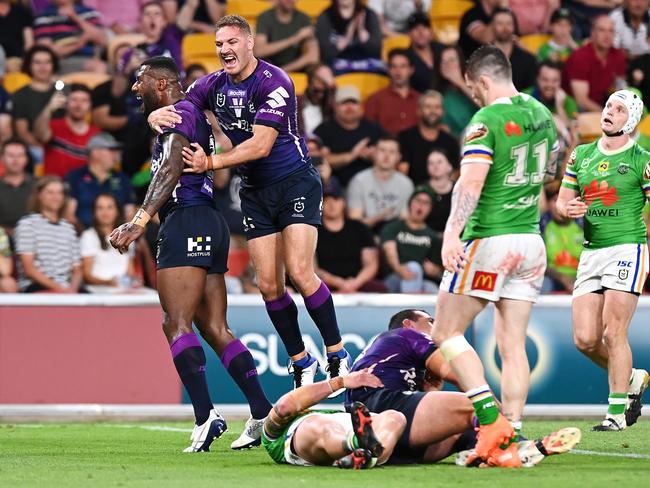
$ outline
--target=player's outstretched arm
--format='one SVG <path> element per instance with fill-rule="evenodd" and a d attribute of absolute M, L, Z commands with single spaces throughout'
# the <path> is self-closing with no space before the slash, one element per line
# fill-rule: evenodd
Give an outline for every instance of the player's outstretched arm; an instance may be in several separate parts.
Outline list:
<path fill-rule="evenodd" d="M 142 206 L 136 213 L 134 217 L 130 222 L 123 224 L 112 232 L 110 236 L 111 245 L 122 253 L 126 251 L 131 243 L 136 240 L 144 233 L 144 229 L 148 221 L 159 211 L 162 206 L 171 196 L 183 172 L 183 164 L 182 153 L 183 147 L 189 145 L 189 141 L 183 136 L 177 133 L 169 133 L 162 136 L 163 152 L 159 170 L 155 174 L 149 186 Z"/>
<path fill-rule="evenodd" d="M 450 272 L 459 272 L 466 262 L 466 258 L 460 236 L 466 224 L 476 208 L 488 173 L 491 166 L 483 163 L 469 163 L 461 166 L 461 176 L 453 188 L 450 214 L 448 218 L 443 237 L 443 245 L 441 254 L 443 265 Z"/>
<path fill-rule="evenodd" d="M 383 386 L 382 381 L 367 368 L 360 371 L 353 372 L 346 376 L 340 376 L 327 381 L 323 381 L 303 386 L 284 395 L 276 402 L 265 421 L 265 431 L 272 436 L 276 433 L 281 432 L 288 423 L 303 411 L 315 405 L 326 398 L 329 394 L 342 388 L 349 388 L 370 387 L 375 388 Z"/>

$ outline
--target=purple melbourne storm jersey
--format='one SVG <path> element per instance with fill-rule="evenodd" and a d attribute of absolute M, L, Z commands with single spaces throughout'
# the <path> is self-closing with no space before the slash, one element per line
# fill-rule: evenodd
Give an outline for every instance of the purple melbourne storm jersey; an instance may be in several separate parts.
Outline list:
<path fill-rule="evenodd" d="M 421 391 L 425 368 L 425 364 L 430 355 L 437 349 L 430 337 L 416 330 L 405 328 L 400 328 L 382 333 L 372 342 L 355 362 L 352 370 L 357 371 L 367 368 L 373 367 L 373 372 L 382 382 L 386 389 L 394 391 Z"/>
<path fill-rule="evenodd" d="M 223 132 L 235 146 L 252 137 L 253 125 L 264 125 L 278 130 L 278 135 L 268 156 L 237 167 L 244 187 L 263 187 L 274 183 L 306 167 L 309 159 L 305 142 L 298 132 L 297 123 L 297 103 L 293 83 L 287 74 L 281 69 L 260 59 L 254 73 L 240 83 L 234 83 L 223 70 L 204 76 L 193 83 L 187 91 L 187 99 L 203 110 L 211 110 L 215 115 Z"/>
<path fill-rule="evenodd" d="M 201 174 L 189 173 L 183 173 L 170 198 L 159 211 L 161 222 L 169 212 L 175 208 L 203 205 L 213 206 L 213 185 L 212 170 Z M 181 100 L 174 105 L 183 120 L 173 128 L 164 128 L 164 133 L 177 133 L 187 138 L 189 142 L 198 142 L 208 156 L 214 153 L 215 144 L 210 123 L 203 112 L 197 109 L 195 105 L 185 100 Z M 152 177 L 159 170 L 163 156 L 162 136 L 160 134 L 156 139 L 152 152 L 151 169 Z"/>

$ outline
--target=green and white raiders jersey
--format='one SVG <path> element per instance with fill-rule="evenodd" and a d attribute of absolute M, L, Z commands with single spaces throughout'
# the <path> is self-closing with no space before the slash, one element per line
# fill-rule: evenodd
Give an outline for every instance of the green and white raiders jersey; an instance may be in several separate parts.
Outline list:
<path fill-rule="evenodd" d="M 510 98 L 500 98 L 477 112 L 472 118 L 466 131 L 461 164 L 482 163 L 491 164 L 476 208 L 464 229 L 463 240 L 507 234 L 539 233 L 539 200 L 545 175 L 554 173 L 558 147 L 556 127 L 551 112 L 542 104 L 528 95 L 520 94 Z"/>
<path fill-rule="evenodd" d="M 596 249 L 623 244 L 642 244 L 646 242 L 646 228 L 643 218 L 643 212 L 646 201 L 650 196 L 650 154 L 632 140 L 618 150 L 608 151 L 602 147 L 601 138 L 594 142 L 576 147 L 569 159 L 562 182 L 562 186 L 576 191 L 589 207 L 585 216 L 584 237 L 584 248 Z"/>

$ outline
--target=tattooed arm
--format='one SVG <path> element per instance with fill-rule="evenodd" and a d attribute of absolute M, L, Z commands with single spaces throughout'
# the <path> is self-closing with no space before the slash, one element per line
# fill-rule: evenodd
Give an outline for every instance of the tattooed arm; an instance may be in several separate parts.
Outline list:
<path fill-rule="evenodd" d="M 126 251 L 131 243 L 136 240 L 144 233 L 144 229 L 148 221 L 159 211 L 162 206 L 171 196 L 182 174 L 184 165 L 182 157 L 182 151 L 183 147 L 189 146 L 189 141 L 183 136 L 177 133 L 168 133 L 161 136 L 163 149 L 162 161 L 149 186 L 142 206 L 137 212 L 131 222 L 123 224 L 112 232 L 110 236 L 111 245 L 122 253 Z"/>
<path fill-rule="evenodd" d="M 449 272 L 459 272 L 464 265 L 466 258 L 460 236 L 466 224 L 476 208 L 487 175 L 491 166 L 487 164 L 477 163 L 470 163 L 461 166 L 461 175 L 454 187 L 452 194 L 451 208 L 444 233 L 442 250 L 441 254 L 443 265 Z"/>

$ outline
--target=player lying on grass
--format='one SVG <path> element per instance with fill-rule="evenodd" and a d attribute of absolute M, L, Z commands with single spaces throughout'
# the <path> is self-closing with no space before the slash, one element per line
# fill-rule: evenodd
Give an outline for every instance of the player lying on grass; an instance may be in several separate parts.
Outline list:
<path fill-rule="evenodd" d="M 369 369 L 382 381 L 382 387 L 347 389 L 345 403 L 362 402 L 373 412 L 396 410 L 404 414 L 407 421 L 389 463 L 431 463 L 445 458 L 453 453 L 473 449 L 478 441 L 474 430 L 478 426 L 472 404 L 465 394 L 456 392 L 436 391 L 442 387 L 442 380 L 458 384 L 449 364 L 431 339 L 434 327 L 434 319 L 424 310 L 407 309 L 399 312 L 390 318 L 388 331 L 381 334 L 371 343 L 353 365 L 353 371 Z M 546 455 L 563 453 L 575 446 L 580 439 L 580 430 L 569 428 L 550 434 L 540 441 L 522 441 L 494 451 L 485 459 L 490 465 L 514 467 L 537 464 Z M 476 456 L 467 453 L 462 457 L 471 465 Z"/>

